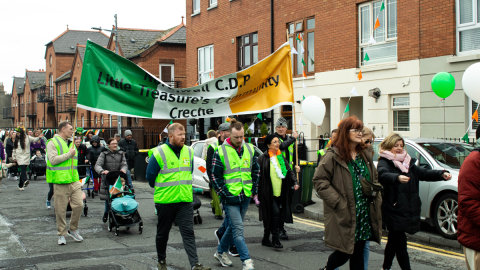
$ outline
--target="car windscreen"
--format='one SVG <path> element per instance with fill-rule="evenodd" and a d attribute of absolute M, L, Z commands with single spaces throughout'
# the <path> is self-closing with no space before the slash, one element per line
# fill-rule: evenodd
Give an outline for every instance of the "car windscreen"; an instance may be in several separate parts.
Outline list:
<path fill-rule="evenodd" d="M 447 168 L 455 169 L 459 169 L 468 155 L 473 149 L 473 147 L 464 144 L 454 143 L 418 143 L 421 147 L 425 149 L 440 165 Z"/>

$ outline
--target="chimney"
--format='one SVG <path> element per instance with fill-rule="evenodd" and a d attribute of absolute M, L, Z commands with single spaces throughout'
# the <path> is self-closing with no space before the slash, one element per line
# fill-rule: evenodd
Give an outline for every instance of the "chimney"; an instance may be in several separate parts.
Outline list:
<path fill-rule="evenodd" d="M 4 92 L 4 87 L 3 82 L 0 82 L 0 92 Z"/>

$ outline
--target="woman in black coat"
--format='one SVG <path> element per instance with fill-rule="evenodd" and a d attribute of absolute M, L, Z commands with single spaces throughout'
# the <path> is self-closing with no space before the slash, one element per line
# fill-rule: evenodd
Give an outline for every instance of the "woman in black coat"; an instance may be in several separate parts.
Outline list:
<path fill-rule="evenodd" d="M 264 143 L 269 149 L 258 158 L 261 173 L 258 190 L 258 200 L 260 201 L 259 210 L 259 219 L 264 223 L 264 236 L 261 245 L 278 248 L 284 248 L 279 239 L 280 235 L 279 228 L 280 222 L 293 223 L 292 212 L 289 201 L 290 191 L 294 187 L 296 191 L 299 187 L 295 174 L 291 169 L 290 166 L 279 150 L 280 142 L 278 138 L 273 134 L 266 137 Z M 272 234 L 272 239 L 273 243 L 269 241 L 270 231 Z"/>
<path fill-rule="evenodd" d="M 100 156 L 101 152 L 105 150 L 105 148 L 100 144 L 100 140 L 98 136 L 99 135 L 93 135 L 90 141 L 91 145 L 88 149 L 87 158 L 85 159 L 89 160 L 89 162 L 92 168 L 92 173 L 94 178 L 94 189 L 97 194 L 100 186 L 100 177 L 101 177 L 93 168 L 94 168 L 98 158 Z"/>
<path fill-rule="evenodd" d="M 9 132 L 9 136 L 6 138 L 5 143 L 5 151 L 7 156 L 6 161 L 7 164 L 14 162 L 9 159 L 13 156 L 14 142 L 16 138 L 16 132 L 12 130 L 12 131 Z M 12 175 L 16 175 L 17 173 L 17 166 L 12 166 L 14 167 L 9 168 L 9 176 Z"/>
<path fill-rule="evenodd" d="M 83 165 L 77 169 L 80 177 L 82 178 L 87 175 L 87 173 L 86 166 L 82 166 L 88 163 L 87 157 L 88 153 L 88 149 L 87 149 L 86 145 L 81 143 L 82 142 L 82 138 L 78 137 L 75 137 L 75 145 L 77 149 L 78 153 L 78 165 Z"/>
<path fill-rule="evenodd" d="M 383 269 L 390 269 L 395 255 L 402 270 L 411 269 L 407 249 L 407 243 L 405 233 L 414 234 L 420 230 L 420 224 L 421 202 L 419 195 L 419 181 L 439 181 L 451 179 L 451 174 L 444 170 L 429 170 L 415 165 L 416 159 L 410 157 L 404 148 L 405 144 L 403 139 L 400 135 L 393 133 L 386 137 L 380 145 L 380 156 L 377 167 L 380 182 L 384 188 L 382 209 L 383 217 L 389 231 L 388 236 L 388 241 L 385 250 Z"/>

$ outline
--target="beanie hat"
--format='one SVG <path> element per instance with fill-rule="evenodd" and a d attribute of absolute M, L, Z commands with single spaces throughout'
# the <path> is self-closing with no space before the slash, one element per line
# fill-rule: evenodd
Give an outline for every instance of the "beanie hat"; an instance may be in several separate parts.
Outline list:
<path fill-rule="evenodd" d="M 218 128 L 219 131 L 225 131 L 229 130 L 230 124 L 231 123 L 222 123 Z"/>
<path fill-rule="evenodd" d="M 274 134 L 270 134 L 266 136 L 264 140 L 264 147 L 267 148 L 268 148 L 268 145 L 271 144 L 272 140 L 276 137 Z"/>
<path fill-rule="evenodd" d="M 127 136 L 132 135 L 132 134 L 131 130 L 126 130 L 125 132 L 125 136 Z"/>
<path fill-rule="evenodd" d="M 275 127 L 281 126 L 286 127 L 287 127 L 287 120 L 285 118 L 281 117 L 277 120 Z"/>

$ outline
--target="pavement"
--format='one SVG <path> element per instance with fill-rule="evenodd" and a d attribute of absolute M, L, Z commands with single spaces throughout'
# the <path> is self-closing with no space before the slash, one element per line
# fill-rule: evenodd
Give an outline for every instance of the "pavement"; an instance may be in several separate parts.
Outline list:
<path fill-rule="evenodd" d="M 133 181 L 136 192 L 136 199 L 139 203 L 139 211 L 144 223 L 143 234 L 139 234 L 137 226 L 127 230 L 121 227 L 119 237 L 107 230 L 107 224 L 101 223 L 105 203 L 98 198 L 87 198 L 88 216 L 81 216 L 79 233 L 84 237 L 84 242 L 76 242 L 67 236 L 67 245 L 58 246 L 54 210 L 45 208 L 45 201 L 48 189 L 44 176 L 36 181 L 32 181 L 25 191 L 20 191 L 16 188 L 17 182 L 13 179 L 3 179 L 1 184 L 0 203 L 0 269 L 156 269 L 157 259 L 155 243 L 156 227 L 158 217 L 154 215 L 153 190 L 144 182 Z M 282 241 L 284 249 L 273 249 L 262 246 L 263 224 L 258 219 L 258 208 L 251 203 L 244 222 L 244 234 L 250 255 L 254 262 L 256 269 L 290 269 L 315 270 L 323 267 L 333 250 L 325 246 L 323 241 L 324 227 L 323 222 L 308 218 L 308 214 L 294 214 L 294 224 L 287 224 L 286 229 L 289 235 L 289 240 Z M 449 269 L 466 269 L 462 251 L 457 248 L 444 248 L 430 244 L 409 244 L 409 251 L 412 269 L 428 270 Z M 200 212 L 204 223 L 194 226 L 198 256 L 201 263 L 214 269 L 224 269 L 213 257 L 217 244 L 214 232 L 223 222 L 214 218 L 209 204 L 210 198 L 208 193 L 199 196 L 202 202 Z M 186 270 L 190 269 L 178 227 L 172 227 L 167 250 L 167 263 L 170 270 Z M 371 243 L 369 258 L 370 269 L 381 269 L 385 244 L 383 239 L 380 244 Z M 241 269 L 241 259 L 231 257 L 234 265 L 229 269 Z M 399 269 L 398 263 L 394 261 L 393 269 Z M 348 269 L 348 265 L 343 265 L 340 270 Z"/>
<path fill-rule="evenodd" d="M 422 230 L 414 235 L 407 234 L 407 238 L 412 241 L 413 239 L 426 244 L 432 244 L 447 247 L 462 249 L 461 244 L 457 240 L 453 240 L 447 239 L 439 235 L 435 232 L 435 228 L 431 227 L 425 223 L 426 224 L 422 224 Z M 313 195 L 312 199 L 315 203 L 304 208 L 304 215 L 308 218 L 321 221 L 324 221 L 323 208 L 323 200 Z M 384 231 L 384 235 L 386 236 L 388 232 Z"/>

